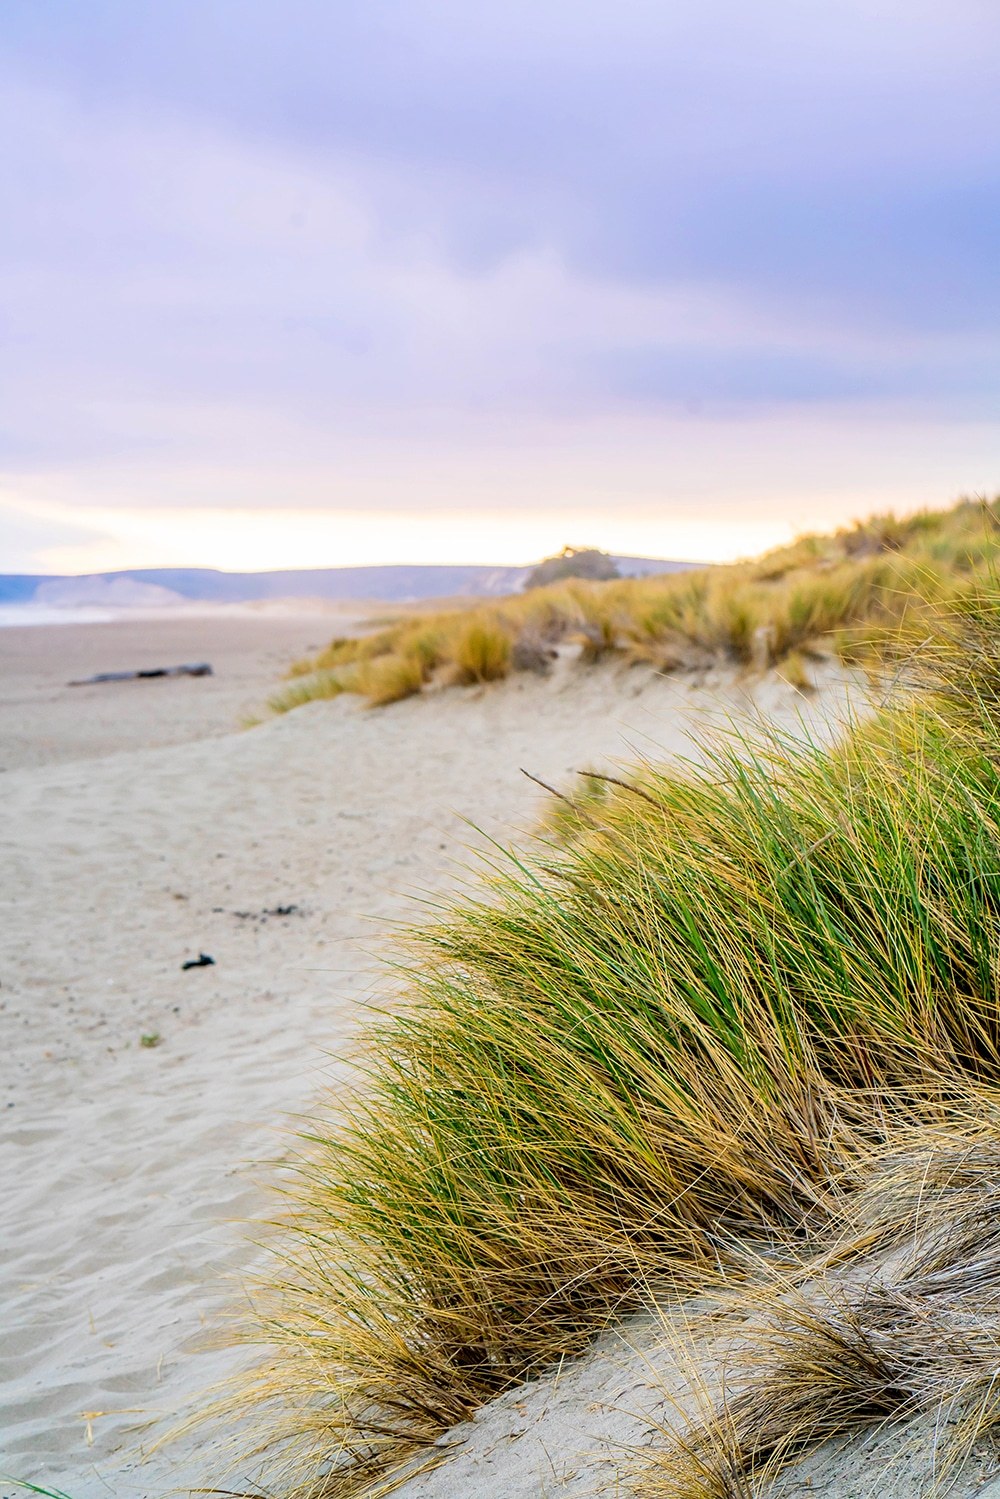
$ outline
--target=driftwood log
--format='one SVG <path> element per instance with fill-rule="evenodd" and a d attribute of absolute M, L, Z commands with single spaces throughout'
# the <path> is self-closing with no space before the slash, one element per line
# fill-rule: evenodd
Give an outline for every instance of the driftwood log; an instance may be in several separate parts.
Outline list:
<path fill-rule="evenodd" d="M 102 672 L 85 679 L 72 680 L 68 685 L 73 686 L 89 685 L 152 678 L 185 676 L 200 677 L 210 676 L 214 671 L 209 663 L 191 663 L 171 667 L 139 669 L 130 671 Z"/>

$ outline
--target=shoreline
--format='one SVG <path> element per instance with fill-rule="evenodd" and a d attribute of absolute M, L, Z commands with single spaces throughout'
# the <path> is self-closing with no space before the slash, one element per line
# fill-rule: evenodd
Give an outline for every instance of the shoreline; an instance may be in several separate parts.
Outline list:
<path fill-rule="evenodd" d="M 340 618 L 361 618 L 389 607 L 376 601 L 341 601 L 318 598 L 280 598 L 236 603 L 190 600 L 167 605 L 123 606 L 96 604 L 69 605 L 25 603 L 21 604 L 0 604 L 0 629 L 35 629 L 46 626 L 65 627 L 92 624 L 115 624 L 139 629 L 143 625 L 166 621 L 244 619 L 305 619 L 328 620 L 333 624 Z"/>

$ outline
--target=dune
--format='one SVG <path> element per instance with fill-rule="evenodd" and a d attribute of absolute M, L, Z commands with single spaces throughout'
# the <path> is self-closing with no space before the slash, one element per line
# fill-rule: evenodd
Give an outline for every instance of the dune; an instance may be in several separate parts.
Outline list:
<path fill-rule="evenodd" d="M 740 1335 L 729 1326 L 702 1327 L 699 1317 L 707 1308 L 691 1302 L 672 1314 L 636 1316 L 601 1337 L 588 1354 L 501 1396 L 479 1410 L 473 1419 L 443 1434 L 433 1450 L 390 1478 L 393 1499 L 464 1499 L 480 1493 L 503 1499 L 626 1499 L 731 1499 L 802 1499 L 819 1494 L 828 1499 L 925 1499 L 933 1490 L 940 1432 L 938 1420 L 925 1416 L 873 1425 L 873 1429 L 831 1440 L 767 1482 L 752 1483 L 733 1474 L 730 1488 L 715 1487 L 707 1470 L 703 1486 L 657 1485 L 656 1454 L 724 1389 L 724 1356 Z M 954 1499 L 1000 1499 L 995 1454 L 984 1440 L 944 1490 Z"/>
<path fill-rule="evenodd" d="M 157 1496 L 213 1475 L 205 1435 L 153 1450 L 166 1419 L 234 1368 L 238 1356 L 207 1338 L 259 1253 L 251 1223 L 267 1219 L 272 1161 L 288 1149 L 287 1124 L 338 1077 L 339 1059 L 372 999 L 392 1000 L 381 958 L 395 922 L 420 916 L 413 896 L 455 887 L 484 838 L 526 838 L 544 798 L 520 768 L 558 786 L 580 768 L 695 753 L 707 723 L 729 713 L 744 725 L 763 718 L 826 737 L 863 693 L 860 679 L 830 662 L 818 669 L 817 691 L 808 698 L 774 675 L 751 681 L 728 671 L 665 679 L 644 668 L 562 666 L 551 680 L 523 676 L 495 686 L 421 697 L 375 712 L 346 697 L 238 731 L 235 717 L 272 688 L 277 655 L 308 646 L 228 620 L 229 663 L 209 682 L 123 684 L 103 699 L 99 689 L 64 689 L 71 641 L 60 627 L 0 636 L 6 660 L 0 722 L 8 725 L 3 786 L 4 919 L 0 954 L 4 1212 L 3 1471 L 87 1499 L 112 1493 Z M 122 655 L 170 654 L 172 621 L 114 626 Z M 482 1433 L 518 1408 L 510 1397 L 476 1426 Z M 584 1446 L 587 1424 L 570 1404 L 570 1444 Z M 592 1391 L 594 1375 L 565 1373 L 563 1390 Z M 537 1493 L 536 1477 L 495 1492 Z M 298 621 L 298 635 L 315 635 L 315 621 Z M 204 952 L 212 965 L 183 967 Z"/>

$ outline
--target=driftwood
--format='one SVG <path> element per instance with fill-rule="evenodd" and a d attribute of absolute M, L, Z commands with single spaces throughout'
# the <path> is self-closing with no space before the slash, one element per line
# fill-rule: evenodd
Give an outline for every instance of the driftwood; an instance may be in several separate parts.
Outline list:
<path fill-rule="evenodd" d="M 89 685 L 141 679 L 184 676 L 203 677 L 213 675 L 213 669 L 209 663 L 194 663 L 162 668 L 153 668 L 114 672 L 102 672 L 85 679 L 72 680 L 68 685 L 73 686 Z"/>

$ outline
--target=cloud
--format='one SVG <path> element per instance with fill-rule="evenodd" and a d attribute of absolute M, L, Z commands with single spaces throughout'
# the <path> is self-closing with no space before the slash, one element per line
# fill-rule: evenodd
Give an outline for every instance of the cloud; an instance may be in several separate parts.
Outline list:
<path fill-rule="evenodd" d="M 618 431 L 644 459 L 619 454 L 618 504 L 639 506 L 665 483 L 656 444 L 670 441 L 672 504 L 705 504 L 699 472 L 713 473 L 719 516 L 729 501 L 718 455 L 743 423 L 757 423 L 756 485 L 737 486 L 744 508 L 766 505 L 768 469 L 820 430 L 819 453 L 849 442 L 880 473 L 899 461 L 898 485 L 922 487 L 924 438 L 901 444 L 900 429 L 955 435 L 994 413 L 1000 389 L 1000 284 L 995 275 L 1000 145 L 992 120 L 1000 19 L 979 0 L 842 5 L 824 11 L 789 0 L 645 0 L 615 8 L 589 0 L 519 0 L 473 7 L 450 0 L 176 0 L 167 8 L 110 0 L 69 8 L 57 0 L 9 0 L 0 19 L 0 188 L 7 210 L 0 255 L 0 467 L 9 493 L 40 493 L 36 481 L 51 475 L 67 505 L 99 507 L 110 491 L 132 506 L 371 504 L 394 513 L 423 504 L 523 507 L 524 473 L 553 474 L 559 494 L 587 491 L 595 431 L 604 475 Z M 817 524 L 859 486 L 808 488 L 800 505 Z M 514 485 L 505 496 L 469 478 L 489 465 Z M 985 443 L 965 465 L 992 482 Z"/>
<path fill-rule="evenodd" d="M 92 112 L 113 110 L 187 120 L 319 165 L 352 163 L 385 237 L 430 234 L 461 263 L 475 267 L 547 242 L 571 265 L 656 279 L 723 273 L 777 292 L 791 278 L 808 293 L 886 296 L 898 314 L 927 312 L 907 268 L 924 278 L 949 265 L 971 271 L 984 292 L 996 214 L 997 133 L 990 131 L 999 22 L 989 5 L 962 0 L 947 9 L 921 0 L 872 7 L 859 0 L 822 11 L 791 0 L 651 0 L 614 8 L 588 0 L 520 0 L 474 7 L 440 0 L 287 0 L 176 0 L 169 8 L 137 10 L 128 0 L 104 0 L 71 12 L 57 0 L 10 0 L 3 29 L 17 67 L 50 81 Z M 961 298 L 965 278 L 944 274 L 937 289 Z"/>

